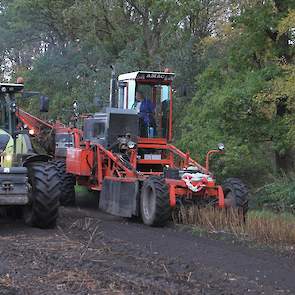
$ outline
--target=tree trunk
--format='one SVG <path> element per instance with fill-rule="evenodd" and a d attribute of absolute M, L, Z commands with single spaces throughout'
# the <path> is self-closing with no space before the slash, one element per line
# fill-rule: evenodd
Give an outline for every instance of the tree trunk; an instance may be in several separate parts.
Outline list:
<path fill-rule="evenodd" d="M 275 154 L 277 171 L 278 172 L 282 171 L 289 175 L 290 172 L 294 172 L 295 164 L 295 151 L 293 150 L 288 150 L 284 155 L 280 155 L 280 154 L 276 152 Z"/>

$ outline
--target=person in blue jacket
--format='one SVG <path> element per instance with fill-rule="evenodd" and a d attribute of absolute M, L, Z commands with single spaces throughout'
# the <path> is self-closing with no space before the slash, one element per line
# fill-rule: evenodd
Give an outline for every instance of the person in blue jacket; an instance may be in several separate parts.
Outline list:
<path fill-rule="evenodd" d="M 144 98 L 143 94 L 141 91 L 137 91 L 136 94 L 135 102 L 131 108 L 137 110 L 138 113 L 140 118 L 140 136 L 145 137 L 149 137 L 147 136 L 151 133 L 148 133 L 152 126 L 153 134 L 151 137 L 155 135 L 156 131 L 156 125 L 154 116 L 155 108 L 155 107 L 151 100 Z"/>

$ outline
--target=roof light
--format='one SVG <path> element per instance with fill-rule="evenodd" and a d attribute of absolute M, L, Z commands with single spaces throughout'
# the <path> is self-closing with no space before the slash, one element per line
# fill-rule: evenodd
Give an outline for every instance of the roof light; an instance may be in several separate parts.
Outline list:
<path fill-rule="evenodd" d="M 12 161 L 13 158 L 11 154 L 7 154 L 9 155 L 5 155 L 4 160 L 8 162 Z"/>

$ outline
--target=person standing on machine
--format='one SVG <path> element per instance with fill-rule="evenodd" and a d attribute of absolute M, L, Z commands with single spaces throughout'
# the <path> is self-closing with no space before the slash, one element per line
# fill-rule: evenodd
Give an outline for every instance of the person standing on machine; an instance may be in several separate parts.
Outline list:
<path fill-rule="evenodd" d="M 143 137 L 154 137 L 156 134 L 156 125 L 154 116 L 155 108 L 154 104 L 149 99 L 145 98 L 143 94 L 140 90 L 136 92 L 135 102 L 132 107 L 132 109 L 134 109 L 138 112 L 139 116 L 140 128 L 140 136 Z"/>

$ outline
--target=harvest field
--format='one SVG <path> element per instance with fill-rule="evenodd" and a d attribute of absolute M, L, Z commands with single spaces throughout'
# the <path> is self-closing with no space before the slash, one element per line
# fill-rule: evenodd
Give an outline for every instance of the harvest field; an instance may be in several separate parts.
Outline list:
<path fill-rule="evenodd" d="M 0 294 L 102 294 L 295 294 L 295 258 L 290 253 L 280 254 L 271 250 L 242 244 L 233 237 L 222 239 L 191 231 L 184 227 L 171 224 L 165 228 L 153 228 L 102 213 L 95 209 L 96 202 L 90 199 L 81 201 L 79 208 L 62 208 L 57 228 L 52 230 L 39 230 L 25 226 L 21 221 L 2 219 L 0 230 Z"/>

